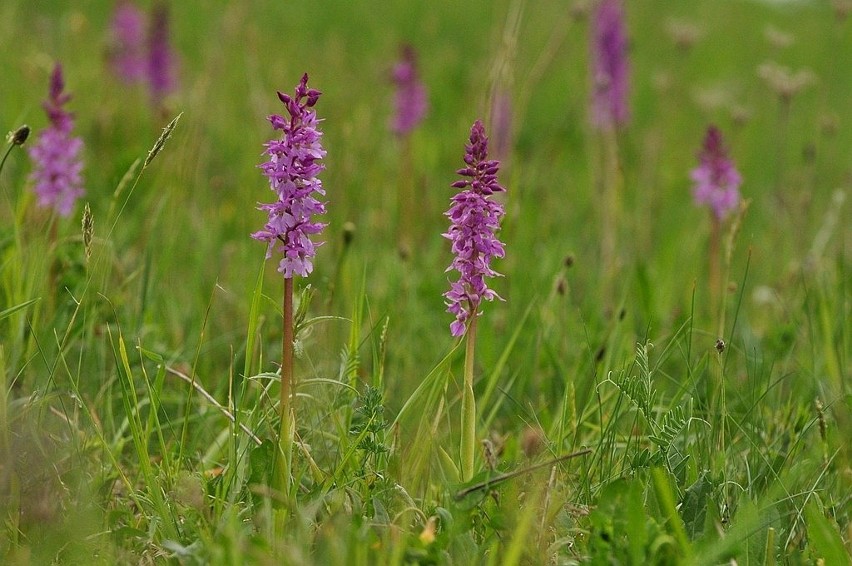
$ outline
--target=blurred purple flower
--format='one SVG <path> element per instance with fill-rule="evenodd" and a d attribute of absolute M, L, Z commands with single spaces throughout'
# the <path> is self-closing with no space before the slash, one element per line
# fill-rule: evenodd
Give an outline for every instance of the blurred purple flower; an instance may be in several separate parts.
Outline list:
<path fill-rule="evenodd" d="M 693 193 L 696 204 L 709 206 L 718 220 L 723 220 L 729 212 L 736 208 L 740 200 L 739 187 L 742 182 L 741 176 L 728 156 L 719 129 L 711 125 L 707 130 L 702 149 L 698 157 L 700 164 L 691 173 L 691 179 L 695 182 Z"/>
<path fill-rule="evenodd" d="M 51 76 L 49 97 L 43 104 L 51 125 L 40 134 L 36 143 L 28 149 L 28 153 L 35 166 L 30 176 L 41 207 L 51 206 L 62 216 L 70 215 L 77 199 L 83 195 L 81 171 L 83 166 L 80 154 L 83 147 L 82 139 L 71 135 L 74 125 L 73 115 L 62 107 L 71 99 L 70 95 L 63 93 L 64 83 L 61 65 L 57 63 Z"/>
<path fill-rule="evenodd" d="M 142 82 L 147 78 L 146 39 L 145 17 L 142 11 L 132 2 L 128 0 L 122 0 L 117 6 L 112 16 L 109 60 L 114 71 L 120 78 L 129 83 Z"/>
<path fill-rule="evenodd" d="M 325 167 L 317 161 L 327 155 L 320 142 L 322 134 L 318 129 L 318 120 L 313 109 L 321 93 L 307 87 L 308 75 L 304 74 L 293 97 L 278 91 L 278 96 L 285 106 L 290 118 L 279 115 L 272 115 L 268 118 L 274 129 L 284 131 L 281 138 L 267 142 L 264 154 L 270 159 L 259 166 L 269 181 L 270 187 L 277 195 L 275 203 L 259 205 L 259 210 L 267 211 L 270 216 L 263 230 L 253 233 L 251 237 L 268 243 L 267 259 L 271 257 L 274 248 L 283 255 L 278 268 L 285 278 L 291 278 L 295 275 L 306 276 L 313 270 L 312 259 L 315 254 L 315 248 L 322 244 L 312 242 L 309 236 L 321 232 L 326 225 L 312 221 L 311 215 L 321 215 L 325 213 L 325 204 L 317 199 L 315 195 L 326 195 L 321 183 L 317 176 Z"/>
<path fill-rule="evenodd" d="M 420 80 L 417 68 L 416 53 L 411 45 L 405 45 L 402 49 L 401 59 L 394 67 L 392 73 L 392 79 L 396 87 L 395 100 L 395 112 L 391 124 L 391 131 L 398 136 L 404 136 L 410 133 L 422 120 L 428 109 L 428 103 L 426 89 L 424 85 Z"/>
<path fill-rule="evenodd" d="M 626 124 L 630 116 L 628 105 L 628 86 L 629 65 L 627 54 L 628 43 L 623 12 L 620 0 L 602 0 L 598 5 L 593 15 L 591 52 L 593 85 L 592 122 L 598 129 L 609 129 Z"/>
<path fill-rule="evenodd" d="M 490 123 L 491 134 L 490 138 L 495 156 L 501 159 L 505 159 L 509 157 L 513 143 L 513 103 L 512 96 L 508 89 L 503 88 L 496 85 L 492 92 Z"/>
<path fill-rule="evenodd" d="M 451 283 L 451 289 L 443 295 L 447 300 L 447 311 L 457 317 L 450 327 L 452 336 L 461 336 L 465 331 L 467 321 L 478 309 L 482 299 L 491 300 L 501 297 L 486 285 L 485 278 L 500 275 L 490 268 L 491 259 L 504 257 L 504 245 L 495 236 L 504 212 L 503 205 L 489 198 L 493 193 L 504 192 L 504 188 L 498 183 L 496 175 L 499 169 L 499 161 L 487 159 L 487 138 L 481 121 L 477 120 L 472 127 L 464 159 L 467 167 L 458 170 L 457 174 L 467 178 L 453 183 L 452 187 L 464 190 L 452 197 L 450 210 L 444 214 L 450 219 L 450 228 L 443 236 L 451 240 L 455 257 L 447 271 L 456 270 L 460 275 L 459 280 Z"/>
<path fill-rule="evenodd" d="M 164 2 L 157 2 L 152 9 L 148 41 L 148 63 L 147 76 L 153 101 L 157 104 L 168 94 L 176 88 L 175 67 L 175 57 L 170 44 L 169 20 L 168 5 Z"/>

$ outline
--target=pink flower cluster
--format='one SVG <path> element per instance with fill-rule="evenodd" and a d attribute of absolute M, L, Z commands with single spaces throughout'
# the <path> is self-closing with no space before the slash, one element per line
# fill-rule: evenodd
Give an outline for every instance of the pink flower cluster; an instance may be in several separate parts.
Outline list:
<path fill-rule="evenodd" d="M 691 177 L 694 182 L 693 194 L 696 204 L 709 206 L 717 219 L 721 221 L 733 210 L 737 207 L 740 199 L 739 189 L 742 179 L 733 162 L 727 155 L 727 150 L 723 144 L 720 130 L 716 127 L 711 125 L 707 130 L 702 150 L 698 157 L 700 164 L 691 172 Z"/>
<path fill-rule="evenodd" d="M 53 207 L 60 216 L 70 215 L 76 202 L 84 193 L 81 173 L 83 166 L 81 155 L 83 144 L 82 138 L 71 136 L 74 125 L 73 115 L 63 108 L 72 97 L 64 92 L 64 80 L 61 64 L 56 64 L 51 76 L 49 96 L 43 105 L 51 125 L 40 134 L 36 143 L 27 151 L 35 166 L 30 177 L 33 182 L 39 205 L 43 207 Z"/>
<path fill-rule="evenodd" d="M 451 199 L 452 206 L 445 214 L 451 222 L 448 232 L 442 235 L 452 241 L 452 251 L 456 256 L 447 271 L 456 270 L 461 275 L 444 295 L 447 300 L 447 311 L 457 317 L 450 327 L 452 336 L 463 336 L 469 317 L 479 314 L 480 301 L 499 299 L 499 295 L 487 286 L 484 278 L 500 275 L 490 268 L 491 259 L 504 257 L 504 244 L 495 237 L 504 213 L 503 205 L 492 199 L 492 194 L 506 191 L 498 182 L 496 176 L 499 169 L 499 161 L 487 159 L 487 138 L 481 121 L 477 120 L 472 126 L 464 160 L 467 166 L 458 170 L 458 174 L 466 178 L 452 184 L 453 188 L 464 189 Z"/>
<path fill-rule="evenodd" d="M 131 0 L 122 0 L 117 6 L 111 22 L 111 38 L 110 61 L 114 71 L 120 78 L 129 83 L 146 82 L 153 102 L 158 105 L 163 98 L 176 88 L 175 56 L 170 41 L 168 6 L 163 2 L 154 3 L 149 19 Z"/>
<path fill-rule="evenodd" d="M 422 120 L 428 109 L 428 103 L 426 89 L 419 77 L 417 67 L 415 50 L 409 45 L 402 47 L 402 58 L 395 66 L 392 73 L 392 79 L 396 86 L 395 103 L 395 112 L 391 125 L 392 132 L 399 136 L 404 136 L 410 133 Z"/>
<path fill-rule="evenodd" d="M 308 75 L 304 74 L 292 97 L 279 91 L 278 97 L 285 105 L 289 118 L 273 114 L 268 118 L 274 129 L 283 131 L 282 137 L 265 143 L 267 160 L 260 166 L 277 198 L 273 203 L 260 205 L 259 209 L 268 212 L 268 220 L 263 230 L 253 233 L 251 237 L 268 243 L 267 260 L 275 249 L 282 254 L 278 269 L 287 279 L 295 275 L 306 276 L 313 270 L 312 258 L 319 243 L 312 242 L 310 235 L 320 233 L 326 225 L 312 220 L 312 216 L 325 214 L 325 204 L 316 197 L 325 195 L 321 180 L 317 177 L 325 167 L 318 162 L 327 154 L 320 142 L 322 134 L 318 127 L 318 121 L 314 107 L 321 93 L 307 87 Z"/>
<path fill-rule="evenodd" d="M 627 56 L 628 41 L 625 27 L 623 11 L 620 0 L 602 0 L 594 13 L 593 20 L 591 53 L 593 89 L 592 106 L 592 120 L 594 125 L 601 129 L 609 129 L 626 124 L 630 116 L 628 101 L 629 62 Z"/>

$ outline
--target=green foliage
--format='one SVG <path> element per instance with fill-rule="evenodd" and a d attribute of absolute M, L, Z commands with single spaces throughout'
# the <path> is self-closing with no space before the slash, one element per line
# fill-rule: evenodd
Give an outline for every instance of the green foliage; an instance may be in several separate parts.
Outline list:
<path fill-rule="evenodd" d="M 600 493 L 597 506 L 589 516 L 591 527 L 589 534 L 589 564 L 611 564 L 615 563 L 636 564 L 666 564 L 676 560 L 675 543 L 672 538 L 653 517 L 648 515 L 645 505 L 645 485 L 637 479 L 627 479 L 621 478 L 603 487 Z"/>

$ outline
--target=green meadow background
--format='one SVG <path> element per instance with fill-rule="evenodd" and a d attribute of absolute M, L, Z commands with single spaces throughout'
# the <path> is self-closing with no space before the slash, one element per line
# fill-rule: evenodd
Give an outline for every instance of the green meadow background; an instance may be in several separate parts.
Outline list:
<path fill-rule="evenodd" d="M 95 228 L 88 260 L 81 231 L 82 202 L 69 219 L 55 219 L 35 206 L 26 153 L 15 147 L 0 174 L 0 561 L 7 563 L 591 564 L 849 563 L 852 396 L 850 373 L 849 189 L 852 184 L 852 15 L 844 2 L 626 1 L 630 45 L 632 121 L 618 137 L 623 202 L 617 228 L 620 264 L 611 297 L 604 296 L 600 252 L 601 137 L 589 126 L 588 3 L 550 1 L 245 2 L 187 1 L 170 3 L 172 41 L 179 60 L 179 88 L 155 109 L 143 87 L 122 85 L 105 61 L 112 2 L 4 0 L 0 6 L 0 128 L 33 127 L 30 145 L 47 122 L 41 107 L 54 61 L 62 63 L 86 163 L 83 175 Z M 324 134 L 328 223 L 311 277 L 297 280 L 306 318 L 297 339 L 297 502 L 283 511 L 268 484 L 275 435 L 282 279 L 251 234 L 266 222 L 256 205 L 272 196 L 257 166 L 272 130 L 265 116 L 284 111 L 275 91 L 291 92 L 304 71 L 323 94 L 316 108 Z M 497 66 L 511 70 L 515 128 L 512 153 L 501 158 L 507 212 L 500 235 L 507 248 L 492 286 L 506 301 L 487 303 L 478 325 L 476 379 L 478 436 L 488 440 L 474 483 L 461 484 L 457 468 L 463 351 L 451 337 L 443 300 L 451 258 L 444 217 L 472 122 L 481 117 L 489 128 L 489 94 Z M 690 174 L 708 124 L 719 126 L 740 173 L 748 210 L 724 226 L 725 318 L 713 311 L 707 281 L 710 214 L 692 203 Z M 415 46 L 431 108 L 407 147 L 388 132 L 393 93 L 389 74 L 403 42 Z M 808 73 L 808 84 L 786 99 L 758 71 L 769 62 Z M 180 113 L 171 136 L 143 171 L 141 164 L 165 126 Z M 405 191 L 415 195 L 415 221 L 399 221 Z M 521 474 L 482 487 L 477 483 L 516 470 Z M 592 452 L 558 463 L 547 461 L 586 448 Z"/>

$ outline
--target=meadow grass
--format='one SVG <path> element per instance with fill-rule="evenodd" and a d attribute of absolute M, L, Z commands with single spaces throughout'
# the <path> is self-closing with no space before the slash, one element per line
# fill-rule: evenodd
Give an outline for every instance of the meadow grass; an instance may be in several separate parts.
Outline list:
<path fill-rule="evenodd" d="M 0 174 L 0 560 L 5 563 L 577 564 L 849 563 L 852 513 L 849 224 L 852 73 L 841 63 L 852 57 L 852 23 L 820 1 L 776 8 L 759 2 L 629 2 L 632 121 L 618 137 L 622 200 L 617 225 L 618 275 L 605 285 L 600 266 L 600 142 L 589 124 L 587 3 L 498 1 L 353 3 L 342 0 L 303 3 L 173 2 L 172 35 L 180 61 L 180 87 L 159 108 L 152 108 L 143 89 L 121 85 L 106 68 L 104 53 L 111 2 L 5 0 L 0 9 L 0 125 L 10 131 L 27 122 L 36 136 L 46 123 L 40 105 L 54 61 L 62 61 L 86 158 L 85 180 L 93 227 L 88 245 L 81 229 L 82 204 L 65 220 L 35 206 L 26 153 L 14 147 Z M 289 91 L 304 71 L 321 92 L 329 223 L 310 278 L 296 280 L 294 498 L 275 490 L 283 279 L 250 234 L 262 227 L 268 187 L 256 164 L 271 130 L 265 116 L 282 111 L 275 90 Z M 493 286 L 507 301 L 486 303 L 477 326 L 475 476 L 463 482 L 459 446 L 465 347 L 451 336 L 443 299 L 450 256 L 445 216 L 470 125 L 487 114 L 494 65 L 511 66 L 517 136 L 500 172 L 507 212 L 500 235 L 507 248 Z M 723 128 L 750 204 L 724 232 L 721 248 L 725 290 L 717 311 L 706 283 L 710 218 L 691 202 L 689 175 L 708 122 Z M 392 95 L 389 74 L 401 41 L 415 45 L 431 108 L 411 137 L 409 162 L 388 130 Z M 786 101 L 757 72 L 768 61 L 813 72 L 814 82 Z M 400 257 L 400 190 L 417 196 L 411 249 Z M 695 44 L 677 46 L 671 22 L 696 26 Z"/>

